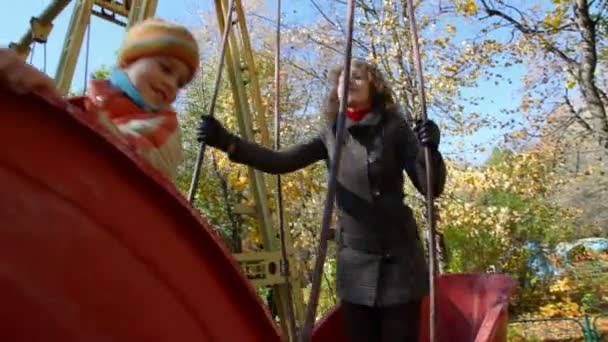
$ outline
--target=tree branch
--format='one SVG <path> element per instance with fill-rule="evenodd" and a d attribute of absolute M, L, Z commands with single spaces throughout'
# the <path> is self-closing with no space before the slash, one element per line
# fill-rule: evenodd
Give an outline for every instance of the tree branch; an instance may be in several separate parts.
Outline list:
<path fill-rule="evenodd" d="M 570 100 L 568 94 L 567 89 L 566 92 L 564 96 L 564 101 L 569 111 L 580 125 L 587 131 L 589 132 L 593 132 L 593 128 L 584 120 L 576 110 Z"/>
<path fill-rule="evenodd" d="M 320 7 L 314 0 L 310 0 L 321 16 L 333 26 L 337 27 L 341 27 L 341 26 L 337 24 L 328 17 Z"/>
<path fill-rule="evenodd" d="M 325 78 L 318 75 L 318 74 L 296 64 L 296 63 L 289 60 L 285 60 L 284 62 L 288 65 L 304 73 L 309 76 L 313 77 L 315 79 L 325 82 L 326 80 Z"/>
<path fill-rule="evenodd" d="M 513 6 L 507 4 L 503 4 L 506 6 L 504 7 L 510 8 L 515 11 L 519 14 L 521 20 L 524 20 L 525 18 L 522 12 L 517 8 Z"/>
<path fill-rule="evenodd" d="M 604 91 L 600 88 L 598 86 L 598 91 L 599 93 L 604 106 L 607 107 L 608 105 L 608 97 Z"/>
<path fill-rule="evenodd" d="M 308 39 L 314 43 L 332 51 L 340 55 L 343 55 L 343 51 L 341 51 L 335 47 L 331 46 L 326 43 L 316 39 L 313 37 L 309 35 L 308 38 Z"/>
<path fill-rule="evenodd" d="M 369 35 L 371 36 L 370 38 L 372 55 L 374 59 L 378 58 L 377 49 L 375 42 L 375 38 L 373 30 L 370 33 L 368 30 Z M 364 12 L 364 16 L 367 22 L 369 23 L 370 21 L 369 17 L 369 13 L 370 12 L 366 11 Z"/>
<path fill-rule="evenodd" d="M 276 20 L 277 19 L 273 19 L 260 14 L 254 13 L 256 12 L 250 12 L 249 15 L 265 21 L 269 23 L 274 24 L 276 28 Z M 282 23 L 280 26 L 280 28 L 285 29 L 290 29 L 292 28 Z"/>
<path fill-rule="evenodd" d="M 555 53 L 559 57 L 565 61 L 572 72 L 578 71 L 578 65 L 575 60 L 571 58 L 541 35 L 548 34 L 550 31 L 542 30 L 538 30 L 530 27 L 515 19 L 502 11 L 491 8 L 488 6 L 485 0 L 480 0 L 484 7 L 484 11 L 488 14 L 488 17 L 496 16 L 507 21 L 523 34 L 527 36 L 536 36 L 545 47 L 551 52 Z"/>
<path fill-rule="evenodd" d="M 241 238 L 241 231 L 240 226 L 236 219 L 231 207 L 229 198 L 229 194 L 227 181 L 224 177 L 219 170 L 216 159 L 214 153 L 212 153 L 212 158 L 213 168 L 216 175 L 220 183 L 224 200 L 225 207 L 226 213 L 230 222 L 232 226 L 232 233 L 231 240 L 232 250 L 234 253 L 238 253 L 242 251 Z"/>

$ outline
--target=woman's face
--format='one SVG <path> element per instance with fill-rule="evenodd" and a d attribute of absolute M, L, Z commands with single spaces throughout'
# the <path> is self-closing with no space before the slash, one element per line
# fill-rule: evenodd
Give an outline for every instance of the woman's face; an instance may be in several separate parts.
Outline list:
<path fill-rule="evenodd" d="M 351 73 L 349 83 L 347 101 L 348 99 L 347 107 L 354 109 L 364 109 L 369 107 L 371 103 L 370 95 L 371 79 L 371 75 L 362 67 L 353 66 L 351 69 Z M 342 71 L 339 77 L 337 92 L 338 92 L 338 99 L 342 100 L 342 95 L 344 84 L 344 75 Z"/>

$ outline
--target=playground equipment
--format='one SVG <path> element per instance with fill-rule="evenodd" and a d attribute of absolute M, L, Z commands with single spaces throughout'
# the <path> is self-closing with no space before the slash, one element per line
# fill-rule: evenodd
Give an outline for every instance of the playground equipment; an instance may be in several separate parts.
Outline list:
<path fill-rule="evenodd" d="M 106 337 L 119 341 L 143 340 L 268 341 L 297 340 L 295 330 L 287 324 L 292 318 L 297 329 L 304 325 L 304 304 L 299 273 L 283 265 L 295 265 L 290 248 L 279 249 L 278 233 L 266 200 L 269 191 L 261 172 L 249 169 L 249 183 L 256 204 L 252 207 L 238 207 L 238 213 L 257 217 L 266 252 L 229 254 L 208 224 L 174 188 L 141 160 L 105 134 L 76 109 L 55 107 L 34 96 L 18 97 L 0 92 L 4 122 L 0 126 L 0 146 L 20 146 L 16 149 L 0 149 L 0 187 L 5 190 L 0 197 L 1 248 L 0 279 L 4 305 L 0 309 L 0 338 L 12 341 L 62 341 L 93 340 Z M 449 341 L 444 332 L 458 332 L 465 341 L 504 341 L 506 330 L 506 308 L 513 283 L 510 278 L 496 275 L 447 275 L 436 278 L 436 305 L 423 304 L 422 340 Z M 214 0 L 220 32 L 226 33 L 225 65 L 235 102 L 240 134 L 246 139 L 253 139 L 253 118 L 257 118 L 263 145 L 270 144 L 251 47 L 241 1 Z M 76 63 L 92 14 L 126 27 L 154 14 L 157 0 L 77 0 L 55 78 L 62 92 L 69 90 Z M 52 26 L 52 21 L 71 1 L 55 0 L 40 17 L 31 19 L 32 28 L 20 41 L 10 45 L 26 58 L 32 42 L 45 43 Z M 338 306 L 315 325 L 310 340 L 315 341 L 344 341 Z M 251 286 L 273 286 L 282 328 L 278 330 Z M 428 315 L 437 308 L 438 336 L 428 337 Z M 283 246 L 291 246 L 288 230 L 282 233 Z M 243 78 L 243 70 L 249 70 L 247 90 Z"/>
<path fill-rule="evenodd" d="M 155 170 L 77 111 L 55 107 L 34 96 L 20 97 L 0 90 L 3 123 L 0 127 L 0 146 L 14 146 L 0 150 L 0 251 L 0 339 L 4 341 L 91 341 L 107 339 L 115 341 L 280 341 L 287 336 L 280 333 L 253 288 L 214 231 L 177 190 Z M 437 280 L 438 341 L 505 341 L 508 300 L 515 282 L 508 276 L 480 274 L 441 275 Z M 316 322 L 311 339 L 315 342 L 345 341 L 338 307 Z M 422 306 L 421 341 L 428 341 L 428 299 Z"/>

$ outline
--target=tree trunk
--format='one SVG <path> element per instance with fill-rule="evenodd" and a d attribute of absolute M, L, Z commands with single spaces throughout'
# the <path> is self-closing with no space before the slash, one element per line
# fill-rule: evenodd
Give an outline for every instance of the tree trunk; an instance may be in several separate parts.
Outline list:
<path fill-rule="evenodd" d="M 601 145 L 608 148 L 608 120 L 605 109 L 601 100 L 600 93 L 595 81 L 595 72 L 597 64 L 596 37 L 596 25 L 590 18 L 587 0 L 576 0 L 573 4 L 575 21 L 582 38 L 581 45 L 581 59 L 578 71 L 578 79 L 582 94 L 592 119 L 592 126 L 598 137 Z"/>
<path fill-rule="evenodd" d="M 228 184 L 226 179 L 221 173 L 217 165 L 216 159 L 214 154 L 212 154 L 213 165 L 214 171 L 220 183 L 221 188 L 225 206 L 226 213 L 230 222 L 232 227 L 231 232 L 230 240 L 228 244 L 230 247 L 232 253 L 242 253 L 242 242 L 240 222 L 237 219 L 232 209 L 230 201 L 229 191 Z"/>

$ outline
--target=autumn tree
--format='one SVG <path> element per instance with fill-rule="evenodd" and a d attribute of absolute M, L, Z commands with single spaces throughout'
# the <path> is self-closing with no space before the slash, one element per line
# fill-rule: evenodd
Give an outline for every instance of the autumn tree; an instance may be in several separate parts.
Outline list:
<path fill-rule="evenodd" d="M 532 3 L 523 1 L 479 0 L 455 0 L 456 10 L 479 20 L 473 24 L 485 25 L 484 30 L 492 37 L 502 37 L 503 43 L 511 49 L 513 63 L 522 62 L 528 64 L 528 74 L 525 79 L 525 91 L 520 109 L 529 114 L 537 129 L 541 127 L 548 115 L 562 108 L 567 111 L 568 116 L 562 123 L 567 126 L 575 124 L 583 128 L 582 133 L 591 137 L 603 147 L 608 149 L 608 117 L 606 113 L 608 102 L 605 79 L 601 71 L 607 65 L 600 59 L 607 54 L 605 45 L 608 3 L 601 0 L 556 0 Z"/>
<path fill-rule="evenodd" d="M 452 145 L 447 153 L 453 158 L 461 157 L 455 151 L 457 147 L 455 143 L 458 138 L 472 135 L 481 127 L 488 126 L 496 122 L 483 113 L 476 113 L 465 105 L 478 103 L 482 98 L 463 94 L 462 88 L 476 86 L 478 79 L 493 61 L 493 56 L 502 50 L 502 45 L 486 39 L 478 44 L 472 40 L 462 43 L 462 35 L 451 21 L 455 16 L 441 13 L 436 7 L 434 1 L 420 1 L 415 9 L 418 21 L 430 116 L 441 125 L 445 133 L 445 145 Z M 403 111 L 411 118 L 419 118 L 420 110 L 417 95 L 417 81 L 411 49 L 411 37 L 405 0 L 357 0 L 356 4 L 353 46 L 353 57 L 366 59 L 377 64 L 386 76 Z M 308 77 L 315 79 L 322 85 L 327 82 L 327 73 L 330 67 L 343 63 L 343 58 L 346 28 L 345 23 L 346 5 L 343 1 L 311 0 L 315 20 L 313 25 L 305 24 L 286 27 L 285 33 L 290 37 L 288 45 L 299 52 L 299 59 L 294 59 L 295 67 Z M 327 90 L 322 86 L 316 86 L 313 90 Z"/>
<path fill-rule="evenodd" d="M 572 180 L 556 172 L 559 161 L 554 158 L 560 145 L 546 142 L 528 148 L 525 152 L 506 151 L 497 149 L 486 165 L 481 167 L 450 165 L 448 193 L 439 201 L 442 214 L 439 229 L 445 233 L 448 255 L 448 272 L 480 272 L 491 271 L 510 274 L 517 278 L 518 283 L 517 298 L 513 303 L 515 313 L 534 313 L 543 305 L 550 303 L 551 299 L 545 295 L 548 288 L 554 285 L 555 280 L 543 262 L 549 262 L 553 249 L 558 243 L 588 236 L 597 232 L 597 227 L 579 225 L 578 220 L 583 210 L 579 207 L 562 207 L 555 201 L 553 195 Z"/>

